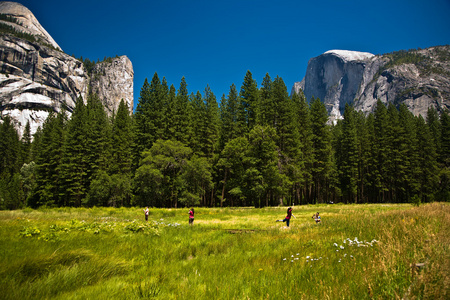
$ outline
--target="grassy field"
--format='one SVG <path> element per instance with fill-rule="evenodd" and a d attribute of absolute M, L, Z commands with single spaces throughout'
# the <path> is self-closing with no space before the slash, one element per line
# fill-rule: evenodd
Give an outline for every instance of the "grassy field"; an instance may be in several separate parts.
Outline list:
<path fill-rule="evenodd" d="M 450 299 L 450 204 L 435 203 L 415 207 L 408 205 L 327 205 L 294 207 L 294 217 L 289 228 L 274 220 L 284 218 L 287 208 L 200 208 L 196 209 L 194 225 L 188 226 L 188 209 L 150 209 L 149 222 L 145 223 L 142 208 L 71 208 L 7 211 L 0 211 L 0 299 L 7 299 L 286 299 Z M 318 210 L 322 218 L 322 224 L 317 225 L 311 217 Z"/>

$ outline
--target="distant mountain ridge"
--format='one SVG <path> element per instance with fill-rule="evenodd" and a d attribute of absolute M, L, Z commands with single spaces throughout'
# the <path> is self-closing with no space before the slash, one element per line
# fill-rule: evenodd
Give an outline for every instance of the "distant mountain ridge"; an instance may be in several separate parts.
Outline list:
<path fill-rule="evenodd" d="M 51 111 L 60 111 L 63 106 L 71 113 L 79 96 L 86 102 L 89 89 L 100 97 L 106 111 L 110 114 L 117 109 L 122 98 L 130 109 L 131 114 L 133 107 L 133 83 L 134 73 L 131 61 L 125 56 L 118 57 L 96 64 L 89 75 L 83 63 L 77 59 L 62 52 L 60 47 L 40 24 L 31 12 L 21 4 L 13 2 L 0 2 L 0 111 L 1 117 L 10 116 L 21 136 L 28 121 L 32 134 L 41 126 Z"/>
<path fill-rule="evenodd" d="M 382 55 L 375 55 L 365 52 L 338 50 L 328 51 L 321 55 L 310 59 L 305 76 L 301 82 L 295 82 L 291 92 L 298 92 L 301 88 L 309 102 L 313 96 L 322 100 L 325 104 L 329 113 L 331 122 L 342 117 L 346 103 L 354 105 L 355 109 L 367 112 L 372 112 L 378 99 L 385 103 L 392 103 L 396 105 L 404 103 L 413 114 L 425 116 L 429 107 L 433 107 L 440 111 L 450 108 L 450 46 L 437 46 L 432 48 L 404 51 L 400 51 Z"/>

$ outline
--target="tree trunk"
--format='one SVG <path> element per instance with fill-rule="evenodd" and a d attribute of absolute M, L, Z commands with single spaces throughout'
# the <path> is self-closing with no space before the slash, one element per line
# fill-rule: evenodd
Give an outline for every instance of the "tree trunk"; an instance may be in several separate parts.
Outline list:
<path fill-rule="evenodd" d="M 223 207 L 223 203 L 225 191 L 227 176 L 227 168 L 225 168 L 224 180 L 223 184 L 222 195 L 220 205 L 220 207 Z"/>

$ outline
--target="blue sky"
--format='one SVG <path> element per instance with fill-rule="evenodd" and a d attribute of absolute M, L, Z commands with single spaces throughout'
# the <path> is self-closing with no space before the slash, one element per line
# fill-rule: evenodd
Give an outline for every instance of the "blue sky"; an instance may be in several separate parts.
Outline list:
<path fill-rule="evenodd" d="M 341 1 L 229 0 L 218 1 L 174 0 L 88 0 L 67 1 L 55 0 L 17 0 L 32 11 L 42 25 L 67 54 L 94 60 L 126 54 L 134 65 L 134 97 L 136 106 L 145 77 L 150 81 L 156 71 L 178 90 L 182 76 L 186 78 L 189 92 L 203 92 L 208 83 L 219 102 L 222 94 L 228 94 L 230 86 L 234 83 L 239 91 L 247 70 L 251 71 L 259 87 L 266 72 L 272 77 L 281 76 L 290 92 L 292 85 L 304 77 L 309 59 L 332 49 L 352 50 L 380 54 L 396 51 L 450 44 L 450 0 L 420 0 Z"/>

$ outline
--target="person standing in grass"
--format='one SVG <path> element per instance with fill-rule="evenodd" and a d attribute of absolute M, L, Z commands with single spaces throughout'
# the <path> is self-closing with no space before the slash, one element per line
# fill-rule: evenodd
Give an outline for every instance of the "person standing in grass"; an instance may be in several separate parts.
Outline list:
<path fill-rule="evenodd" d="M 276 222 L 281 222 L 279 221 L 286 222 L 287 227 L 289 227 L 291 217 L 293 216 L 292 212 L 292 208 L 290 206 L 287 210 L 287 216 L 282 220 L 276 220 Z"/>
<path fill-rule="evenodd" d="M 149 211 L 148 205 L 144 210 L 145 217 L 145 221 L 148 221 Z"/>
<path fill-rule="evenodd" d="M 192 207 L 189 211 L 189 225 L 193 225 L 194 219 L 194 210 Z"/>

